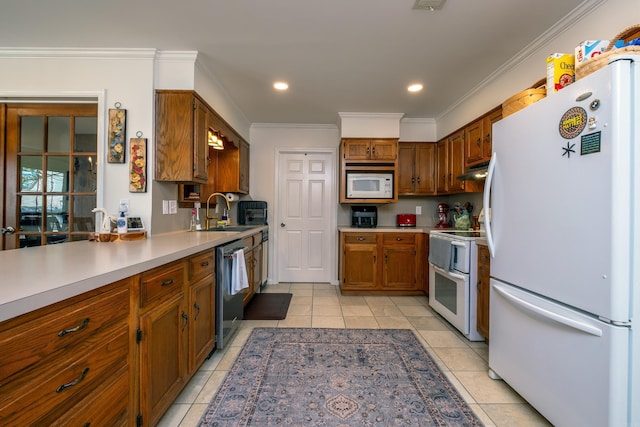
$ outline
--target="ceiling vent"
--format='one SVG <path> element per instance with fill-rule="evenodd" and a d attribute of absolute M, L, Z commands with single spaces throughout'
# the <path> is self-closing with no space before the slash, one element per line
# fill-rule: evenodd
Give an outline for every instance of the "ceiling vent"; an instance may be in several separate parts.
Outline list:
<path fill-rule="evenodd" d="M 446 0 L 415 0 L 415 3 L 413 7 L 414 10 L 427 10 L 429 11 L 440 10 L 443 6 Z"/>

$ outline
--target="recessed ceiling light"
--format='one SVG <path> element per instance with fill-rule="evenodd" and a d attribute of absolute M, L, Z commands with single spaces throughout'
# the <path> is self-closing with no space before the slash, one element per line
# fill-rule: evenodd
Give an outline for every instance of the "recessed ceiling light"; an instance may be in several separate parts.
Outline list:
<path fill-rule="evenodd" d="M 279 81 L 280 82 L 275 82 L 273 86 L 275 89 L 283 91 L 288 89 L 289 85 L 285 82 Z"/>
<path fill-rule="evenodd" d="M 415 0 L 415 3 L 413 7 L 414 10 L 422 10 L 433 11 L 442 9 L 443 6 L 446 0 Z"/>
<path fill-rule="evenodd" d="M 411 92 L 413 93 L 421 91 L 423 89 L 423 85 L 418 83 L 414 84 L 412 84 L 407 88 L 409 92 Z"/>

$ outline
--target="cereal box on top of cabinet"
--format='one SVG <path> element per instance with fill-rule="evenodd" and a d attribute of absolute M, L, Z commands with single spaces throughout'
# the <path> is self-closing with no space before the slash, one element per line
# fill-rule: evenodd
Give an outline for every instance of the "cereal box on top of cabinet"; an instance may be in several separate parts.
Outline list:
<path fill-rule="evenodd" d="M 582 63 L 587 61 L 599 55 L 605 51 L 607 47 L 611 40 L 585 40 L 578 45 L 575 49 L 575 65 L 577 66 Z M 620 47 L 624 44 L 624 40 L 618 40 L 613 46 L 617 48 Z"/>
<path fill-rule="evenodd" d="M 547 85 L 546 83 L 547 96 L 556 92 L 574 82 L 575 78 L 575 58 L 574 54 L 555 53 L 547 57 Z"/>

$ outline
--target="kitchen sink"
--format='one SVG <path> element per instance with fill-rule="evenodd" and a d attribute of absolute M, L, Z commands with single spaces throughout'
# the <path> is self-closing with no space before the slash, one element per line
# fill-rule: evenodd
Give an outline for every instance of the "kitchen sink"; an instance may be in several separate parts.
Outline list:
<path fill-rule="evenodd" d="M 256 228 L 256 226 L 228 226 L 224 227 L 220 227 L 200 230 L 198 231 L 211 232 L 240 232 Z"/>

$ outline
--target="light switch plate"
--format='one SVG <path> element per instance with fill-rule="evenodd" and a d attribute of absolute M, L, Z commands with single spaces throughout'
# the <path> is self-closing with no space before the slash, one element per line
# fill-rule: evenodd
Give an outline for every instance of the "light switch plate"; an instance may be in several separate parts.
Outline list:
<path fill-rule="evenodd" d="M 422 213 L 422 207 L 420 206 L 416 206 L 416 207 L 415 211 L 416 215 L 421 215 Z"/>
<path fill-rule="evenodd" d="M 177 214 L 177 200 L 169 200 L 169 213 L 172 214 Z"/>
<path fill-rule="evenodd" d="M 169 214 L 169 201 L 167 200 L 163 200 L 163 214 L 165 215 Z"/>

